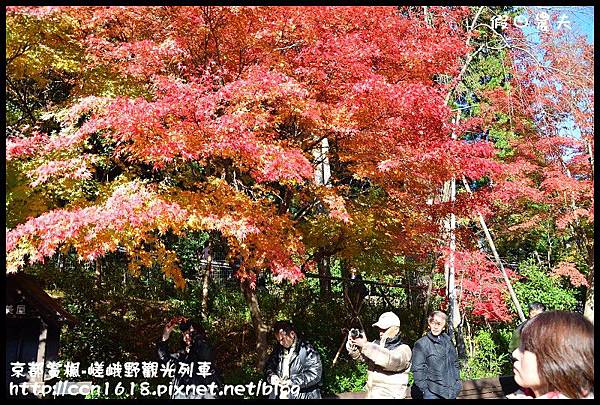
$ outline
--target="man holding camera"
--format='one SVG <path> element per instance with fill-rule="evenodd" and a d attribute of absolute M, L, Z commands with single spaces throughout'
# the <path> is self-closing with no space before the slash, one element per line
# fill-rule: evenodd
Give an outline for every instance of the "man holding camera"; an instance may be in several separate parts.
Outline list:
<path fill-rule="evenodd" d="M 354 360 L 365 361 L 368 367 L 368 377 L 366 386 L 368 399 L 390 398 L 397 399 L 404 399 L 407 393 L 408 375 L 411 363 L 411 350 L 408 345 L 402 343 L 399 333 L 400 319 L 392 312 L 387 312 L 382 314 L 373 326 L 378 328 L 380 338 L 370 343 L 362 331 L 351 330 L 346 345 L 349 354 Z"/>
<path fill-rule="evenodd" d="M 278 343 L 266 362 L 265 371 L 266 381 L 276 387 L 270 397 L 272 399 L 321 399 L 320 389 L 322 374 L 322 365 L 319 353 L 310 343 L 299 338 L 294 325 L 289 321 L 276 321 L 273 327 L 273 332 Z"/>
<path fill-rule="evenodd" d="M 214 366 L 214 359 L 212 351 L 205 339 L 203 328 L 198 324 L 183 317 L 174 317 L 164 327 L 162 338 L 157 344 L 159 358 L 164 363 L 172 362 L 174 366 L 173 387 L 171 399 L 212 399 L 216 398 L 219 386 L 223 383 Z M 185 348 L 170 354 L 167 342 L 172 332 L 177 326 L 181 332 Z M 198 369 L 203 366 L 207 368 L 206 372 Z M 213 388 L 211 393 L 211 383 Z M 186 389 L 189 385 L 191 389 Z"/>

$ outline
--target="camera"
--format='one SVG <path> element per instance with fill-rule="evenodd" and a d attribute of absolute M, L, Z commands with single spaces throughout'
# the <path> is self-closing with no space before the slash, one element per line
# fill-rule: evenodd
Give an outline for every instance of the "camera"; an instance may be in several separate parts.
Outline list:
<path fill-rule="evenodd" d="M 355 328 L 351 328 L 349 332 L 350 337 L 353 339 L 355 339 L 361 336 L 362 336 L 362 332 L 359 329 Z"/>
<path fill-rule="evenodd" d="M 188 321 L 183 321 L 179 323 L 179 328 L 181 332 L 185 332 L 190 329 L 191 325 L 191 321 L 187 320 Z"/>

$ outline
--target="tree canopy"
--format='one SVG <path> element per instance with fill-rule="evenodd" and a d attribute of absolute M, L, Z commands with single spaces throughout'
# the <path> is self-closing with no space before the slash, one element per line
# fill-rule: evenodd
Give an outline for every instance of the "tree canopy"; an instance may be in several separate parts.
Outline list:
<path fill-rule="evenodd" d="M 561 246 L 548 253 L 548 273 L 593 291 L 593 47 L 582 38 L 556 31 L 543 33 L 536 47 L 518 29 L 495 29 L 489 21 L 499 10 L 484 7 L 7 7 L 7 271 L 18 271 L 62 253 L 74 252 L 82 263 L 124 251 L 132 274 L 157 266 L 180 288 L 186 283 L 173 241 L 200 231 L 215 233 L 227 243 L 228 261 L 237 263 L 236 276 L 254 287 L 258 276 L 267 270 L 277 282 L 299 282 L 326 257 L 337 257 L 369 274 L 404 276 L 406 259 L 430 263 L 441 273 L 450 256 L 456 272 L 461 310 L 488 321 L 508 321 L 513 317 L 503 278 L 485 247 L 476 219 L 478 214 L 489 221 L 502 251 L 522 262 L 555 243 Z M 331 176 L 324 184 L 315 178 L 316 167 L 323 163 L 314 152 L 327 139 Z M 450 238 L 446 222 L 451 214 L 458 220 Z M 508 278 L 519 280 L 516 266 L 509 266 Z M 449 180 L 456 190 L 450 198 Z"/>

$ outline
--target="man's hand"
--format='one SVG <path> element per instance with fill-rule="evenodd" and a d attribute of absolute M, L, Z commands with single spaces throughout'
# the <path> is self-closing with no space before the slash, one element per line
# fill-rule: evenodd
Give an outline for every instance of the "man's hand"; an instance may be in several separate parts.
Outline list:
<path fill-rule="evenodd" d="M 354 338 L 350 337 L 349 340 L 350 343 L 360 348 L 361 348 L 368 342 L 367 338 L 363 335 L 359 336 L 360 337 Z"/>
<path fill-rule="evenodd" d="M 272 385 L 278 385 L 280 382 L 281 381 L 277 375 L 273 374 L 270 378 L 269 384 L 270 383 Z"/>
<path fill-rule="evenodd" d="M 171 333 L 175 327 L 177 327 L 180 323 L 185 321 L 186 319 L 183 317 L 178 316 L 171 319 L 165 326 L 163 332 L 162 340 L 166 342 L 169 338 Z"/>

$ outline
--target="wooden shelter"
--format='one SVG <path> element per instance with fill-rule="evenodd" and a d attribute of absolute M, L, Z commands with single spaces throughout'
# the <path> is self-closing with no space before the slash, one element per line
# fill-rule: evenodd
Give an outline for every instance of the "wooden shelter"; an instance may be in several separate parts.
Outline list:
<path fill-rule="evenodd" d="M 62 307 L 57 300 L 49 296 L 44 290 L 39 282 L 33 276 L 20 272 L 7 274 L 5 279 L 6 283 L 6 386 L 8 396 L 22 396 L 22 394 L 16 395 L 9 390 L 10 384 L 31 383 L 40 383 L 47 380 L 47 362 L 57 360 L 59 349 L 60 332 L 62 325 L 66 324 L 72 326 L 78 321 Z M 31 362 L 42 365 L 44 372 L 39 375 L 30 376 L 28 372 Z M 24 363 L 23 369 L 25 376 L 14 376 L 12 363 Z"/>

